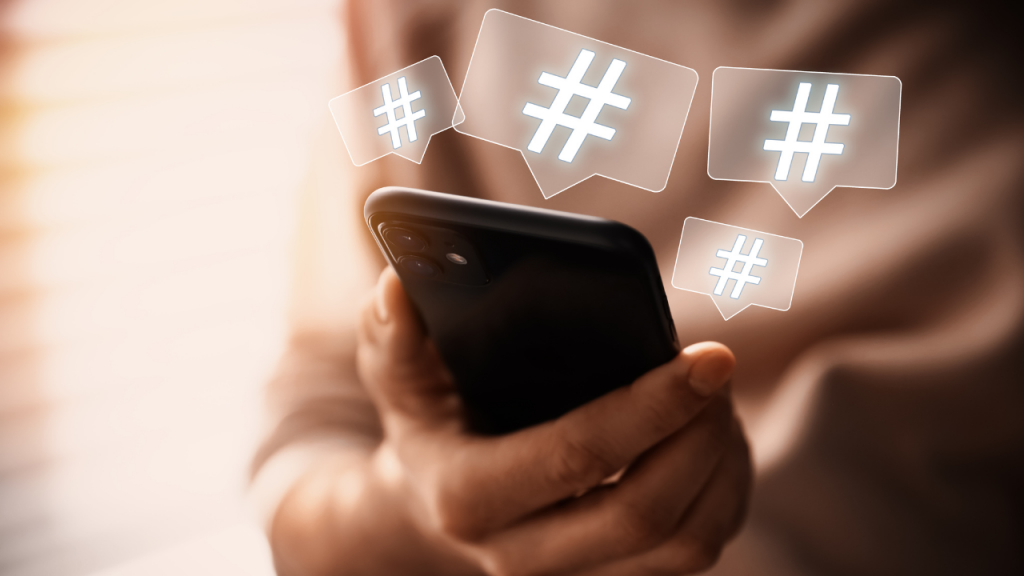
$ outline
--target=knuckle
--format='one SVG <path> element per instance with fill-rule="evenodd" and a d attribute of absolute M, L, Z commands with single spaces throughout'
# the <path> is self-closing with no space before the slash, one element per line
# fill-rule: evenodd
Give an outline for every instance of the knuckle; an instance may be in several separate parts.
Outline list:
<path fill-rule="evenodd" d="M 522 553 L 513 553 L 512 551 L 495 547 L 478 549 L 476 559 L 482 571 L 488 576 L 534 576 L 538 570 L 526 566 L 520 559 Z"/>
<path fill-rule="evenodd" d="M 565 442 L 560 444 L 554 456 L 550 472 L 553 481 L 559 485 L 566 486 L 580 490 L 591 488 L 616 472 L 620 467 L 613 462 L 599 449 L 586 442 L 567 436 Z"/>
<path fill-rule="evenodd" d="M 707 544 L 696 547 L 693 552 L 693 571 L 703 571 L 709 569 L 717 563 L 721 555 L 723 547 L 721 544 Z"/>
<path fill-rule="evenodd" d="M 480 521 L 480 515 L 474 512 L 475 507 L 466 495 L 472 493 L 471 487 L 464 485 L 460 478 L 447 474 L 442 478 L 438 478 L 430 482 L 429 495 L 427 503 L 435 529 L 441 534 L 453 540 L 466 543 L 475 542 L 484 536 L 484 527 Z"/>
<path fill-rule="evenodd" d="M 464 500 L 446 490 L 434 491 L 430 499 L 429 505 L 434 525 L 438 532 L 452 539 L 460 541 L 470 541 L 479 536 L 479 532 L 467 511 Z"/>
<path fill-rule="evenodd" d="M 672 553 L 662 567 L 666 570 L 678 573 L 691 573 L 704 571 L 716 564 L 721 555 L 724 543 L 720 542 L 710 542 L 689 538 L 676 542 Z"/>
<path fill-rule="evenodd" d="M 641 505 L 634 503 L 621 503 L 616 516 L 616 520 L 623 544 L 629 552 L 634 552 L 653 548 L 668 538 L 674 525 L 674 520 L 669 513 L 653 504 Z"/>

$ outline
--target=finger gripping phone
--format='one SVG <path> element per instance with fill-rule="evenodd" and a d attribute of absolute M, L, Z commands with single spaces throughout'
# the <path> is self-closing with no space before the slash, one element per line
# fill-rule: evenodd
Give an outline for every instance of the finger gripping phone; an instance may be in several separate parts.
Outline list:
<path fill-rule="evenodd" d="M 395 269 L 426 330 L 453 375 L 471 428 L 484 435 L 505 433 L 550 420 L 631 381 L 677 355 L 679 346 L 654 254 L 647 240 L 637 231 L 621 223 L 598 218 L 405 188 L 389 187 L 372 192 L 364 206 L 365 220 L 384 256 Z"/>

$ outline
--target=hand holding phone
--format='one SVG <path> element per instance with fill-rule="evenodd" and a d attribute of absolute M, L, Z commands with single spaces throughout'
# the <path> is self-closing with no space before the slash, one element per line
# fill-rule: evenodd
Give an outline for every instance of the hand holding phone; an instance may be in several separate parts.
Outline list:
<path fill-rule="evenodd" d="M 346 511 L 333 543 L 362 542 L 347 558 L 385 554 L 399 570 L 454 574 L 514 574 L 583 573 L 589 574 L 686 573 L 707 568 L 742 521 L 751 483 L 751 468 L 746 444 L 725 388 L 735 362 L 727 347 L 713 343 L 696 344 L 637 379 L 556 419 L 506 435 L 478 435 L 465 428 L 463 403 L 443 362 L 394 272 L 388 268 L 381 276 L 375 297 L 363 309 L 358 357 L 359 372 L 381 414 L 386 436 L 365 470 L 357 510 Z M 626 468 L 612 484 L 605 480 Z M 394 542 L 398 536 L 416 541 Z"/>

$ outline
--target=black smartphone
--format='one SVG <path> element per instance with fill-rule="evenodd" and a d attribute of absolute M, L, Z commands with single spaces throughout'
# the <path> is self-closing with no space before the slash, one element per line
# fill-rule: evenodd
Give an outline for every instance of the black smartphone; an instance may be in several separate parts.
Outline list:
<path fill-rule="evenodd" d="M 406 188 L 388 187 L 374 191 L 363 206 L 366 222 L 381 251 L 397 272 L 426 329 L 454 377 L 470 426 L 481 434 L 501 434 L 552 419 L 631 381 L 678 354 L 679 345 L 653 251 L 643 234 L 622 223 L 586 216 Z"/>

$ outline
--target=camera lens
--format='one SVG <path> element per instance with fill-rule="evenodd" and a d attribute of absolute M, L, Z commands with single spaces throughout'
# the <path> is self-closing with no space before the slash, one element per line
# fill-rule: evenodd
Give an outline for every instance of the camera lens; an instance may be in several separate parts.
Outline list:
<path fill-rule="evenodd" d="M 394 247 L 404 251 L 417 252 L 426 249 L 426 243 L 420 235 L 402 228 L 389 228 L 384 233 L 386 241 Z"/>
<path fill-rule="evenodd" d="M 440 268 L 428 259 L 420 256 L 410 255 L 400 257 L 399 262 L 405 269 L 424 277 L 435 277 L 441 273 Z"/>
<path fill-rule="evenodd" d="M 459 265 L 464 265 L 468 264 L 468 260 L 463 256 L 459 254 L 455 253 L 447 253 L 446 258 L 453 263 Z"/>

